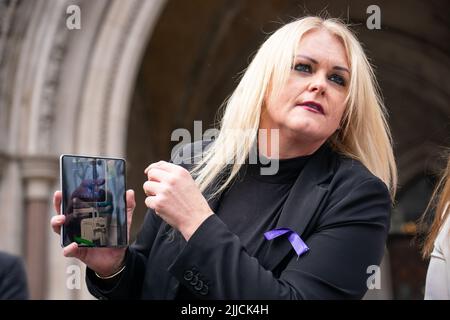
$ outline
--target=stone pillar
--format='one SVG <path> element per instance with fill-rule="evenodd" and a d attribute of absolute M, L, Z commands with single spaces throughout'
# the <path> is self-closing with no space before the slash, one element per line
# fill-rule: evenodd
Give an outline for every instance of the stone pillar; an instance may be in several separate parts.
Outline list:
<path fill-rule="evenodd" d="M 24 196 L 25 212 L 25 257 L 28 274 L 28 280 L 31 299 L 44 299 L 46 292 L 46 286 L 48 274 L 47 261 L 47 240 L 50 229 L 48 212 L 49 212 L 51 204 L 49 200 L 54 183 L 58 176 L 58 161 L 55 157 L 39 156 L 30 156 L 22 159 L 22 167 L 24 187 L 25 192 Z"/>

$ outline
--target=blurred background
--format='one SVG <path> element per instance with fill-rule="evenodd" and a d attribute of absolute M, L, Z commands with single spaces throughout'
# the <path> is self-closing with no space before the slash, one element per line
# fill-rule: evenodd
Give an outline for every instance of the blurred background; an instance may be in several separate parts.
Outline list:
<path fill-rule="evenodd" d="M 127 158 L 127 186 L 136 190 L 138 203 L 132 226 L 132 238 L 139 229 L 145 213 L 142 185 L 145 180 L 143 170 L 149 163 L 162 159 L 169 159 L 172 148 L 177 142 L 170 139 L 173 129 L 185 128 L 193 132 L 194 120 L 202 121 L 203 132 L 213 125 L 217 109 L 235 87 L 242 71 L 267 35 L 292 18 L 327 11 L 331 17 L 340 17 L 351 23 L 373 64 L 385 99 L 395 144 L 395 153 L 399 171 L 399 186 L 386 253 L 381 269 L 381 289 L 368 291 L 367 299 L 423 299 L 427 262 L 421 259 L 417 246 L 411 241 L 416 229 L 414 223 L 425 208 L 436 180 L 436 175 L 443 166 L 442 149 L 450 145 L 450 30 L 450 2 L 443 0 L 382 1 L 208 0 L 26 0 L 0 0 L 0 249 L 24 257 L 32 299 L 90 299 L 82 277 L 80 288 L 71 289 L 67 279 L 77 260 L 63 258 L 58 236 L 51 232 L 49 221 L 54 212 L 51 203 L 53 192 L 59 188 L 59 154 L 64 153 L 117 156 Z M 366 24 L 370 4 L 380 7 L 381 29 L 368 30 Z M 74 22 L 74 11 L 67 9 L 74 4 L 80 9 L 79 28 L 70 29 L 67 22 Z"/>

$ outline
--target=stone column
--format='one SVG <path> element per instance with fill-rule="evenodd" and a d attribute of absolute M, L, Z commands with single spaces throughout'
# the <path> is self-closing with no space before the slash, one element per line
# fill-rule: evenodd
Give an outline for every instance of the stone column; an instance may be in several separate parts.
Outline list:
<path fill-rule="evenodd" d="M 1 181 L 3 174 L 3 172 L 7 162 L 7 158 L 6 154 L 5 154 L 0 151 L 0 181 Z"/>
<path fill-rule="evenodd" d="M 28 280 L 31 299 L 45 299 L 46 287 L 48 274 L 47 261 L 47 241 L 50 230 L 49 217 L 48 213 L 52 204 L 49 200 L 51 197 L 52 188 L 58 176 L 58 161 L 55 157 L 41 156 L 30 156 L 22 159 L 22 167 L 24 187 L 25 192 L 24 196 L 25 212 L 25 256 L 28 274 Z"/>

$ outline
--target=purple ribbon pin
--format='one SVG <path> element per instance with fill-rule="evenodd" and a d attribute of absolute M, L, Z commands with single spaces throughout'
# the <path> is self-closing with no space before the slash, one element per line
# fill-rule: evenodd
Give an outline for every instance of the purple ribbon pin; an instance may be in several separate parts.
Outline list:
<path fill-rule="evenodd" d="M 271 240 L 282 235 L 287 234 L 288 239 L 298 256 L 298 257 L 303 254 L 309 250 L 309 248 L 296 232 L 295 232 L 288 228 L 277 228 L 279 229 L 275 229 L 265 232 L 264 235 L 267 240 Z"/>

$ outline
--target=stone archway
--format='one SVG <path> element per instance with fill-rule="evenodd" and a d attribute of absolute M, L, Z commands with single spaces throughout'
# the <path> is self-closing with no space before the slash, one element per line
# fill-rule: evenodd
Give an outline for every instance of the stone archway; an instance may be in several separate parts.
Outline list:
<path fill-rule="evenodd" d="M 3 249 L 25 256 L 32 298 L 88 298 L 82 278 L 82 290 L 68 290 L 63 284 L 67 283 L 66 266 L 77 262 L 62 257 L 57 237 L 50 233 L 48 222 L 53 210 L 50 206 L 52 191 L 58 187 L 58 158 L 61 153 L 105 154 L 123 156 L 124 152 L 129 100 L 142 54 L 155 22 L 165 1 L 118 1 L 53 1 L 46 0 L 37 2 L 11 1 L 1 3 L 0 64 L 0 105 L 1 125 L 0 152 L 2 175 L 0 197 L 4 202 L 0 216 L 2 221 L 1 238 L 8 245 Z M 66 26 L 66 10 L 69 5 L 78 5 L 81 10 L 81 30 L 69 30 Z M 17 212 L 13 217 L 7 212 Z"/>

